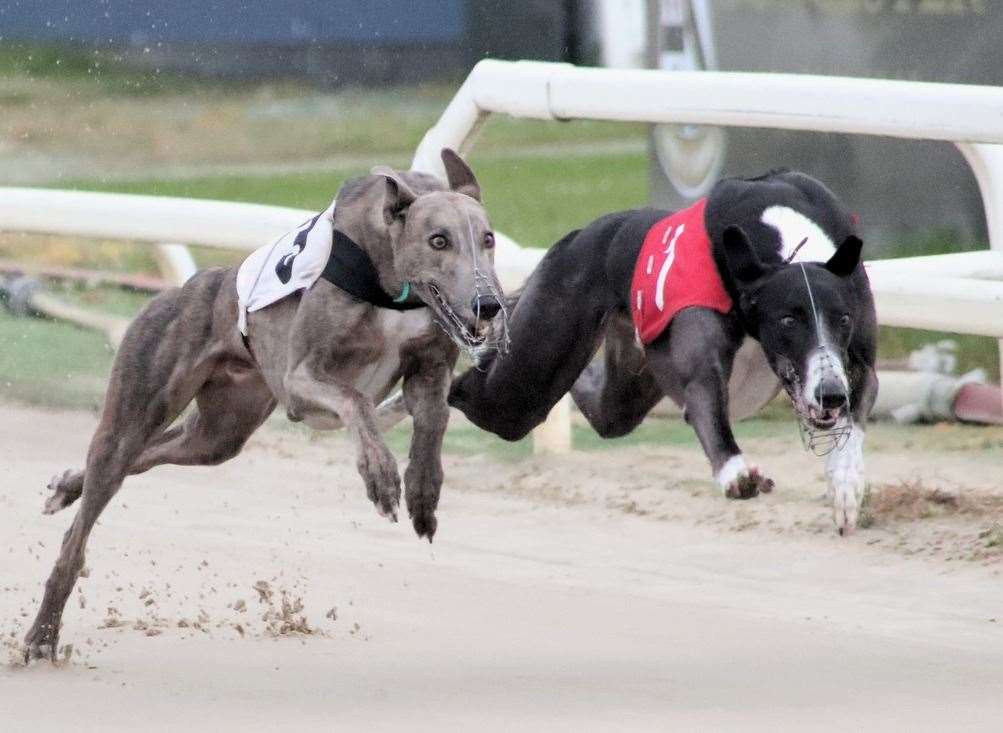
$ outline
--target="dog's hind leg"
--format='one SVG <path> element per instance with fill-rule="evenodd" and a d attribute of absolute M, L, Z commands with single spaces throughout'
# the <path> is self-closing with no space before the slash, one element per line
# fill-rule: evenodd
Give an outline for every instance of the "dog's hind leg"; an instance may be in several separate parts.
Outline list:
<path fill-rule="evenodd" d="M 129 475 L 140 474 L 162 464 L 187 465 L 217 465 L 237 455 L 250 436 L 264 421 L 275 407 L 275 400 L 257 371 L 225 363 L 218 367 L 196 395 L 197 408 L 186 417 L 182 424 L 174 426 L 151 439 L 128 471 Z M 54 492 L 46 502 L 44 513 L 51 514 L 71 504 L 81 496 L 85 477 L 85 471 L 69 471 L 53 479 L 50 485 Z"/>
<path fill-rule="evenodd" d="M 117 492 L 130 469 L 152 437 L 159 434 L 188 400 L 174 410 L 171 400 L 154 390 L 154 376 L 143 369 L 120 368 L 122 364 L 133 364 L 137 354 L 136 345 L 124 342 L 116 363 L 103 416 L 89 448 L 81 493 L 82 501 L 71 526 L 64 536 L 60 554 L 46 583 L 42 603 L 33 625 L 26 636 L 25 660 L 47 657 L 55 661 L 61 618 L 65 604 L 84 562 L 85 546 L 94 524 L 111 499 Z"/>
<path fill-rule="evenodd" d="M 224 461 L 238 453 L 246 440 L 274 408 L 274 399 L 258 376 L 240 383 L 227 380 L 210 379 L 197 394 L 198 409 L 187 417 L 183 425 L 165 432 L 156 424 L 162 407 L 154 406 L 142 414 L 102 422 L 90 448 L 86 469 L 79 480 L 83 483 L 81 505 L 70 529 L 65 535 L 60 555 L 47 582 L 41 607 L 34 623 L 26 638 L 26 658 L 55 658 L 62 610 L 84 561 L 85 544 L 96 520 L 120 487 L 126 475 L 140 473 L 160 464 L 211 465 Z M 120 425 L 129 425 L 131 419 L 146 426 L 145 430 L 118 429 Z M 155 437 L 142 439 L 152 433 Z"/>
<path fill-rule="evenodd" d="M 636 341 L 634 327 L 627 316 L 617 316 L 610 319 L 607 329 L 603 356 L 592 361 L 579 377 L 571 389 L 571 394 L 577 406 L 598 434 L 605 438 L 622 437 L 636 428 L 656 403 L 663 397 L 663 393 L 649 368 L 643 351 Z"/>
<path fill-rule="evenodd" d="M 80 508 L 71 526 L 64 536 L 60 554 L 46 583 L 42 603 L 33 625 L 26 635 L 25 660 L 47 658 L 55 661 L 62 613 L 66 602 L 84 562 L 84 551 L 87 540 L 96 520 L 120 487 L 129 467 L 142 450 L 144 436 L 126 431 L 121 434 L 106 424 L 100 427 L 91 444 L 88 458 Z"/>
<path fill-rule="evenodd" d="M 43 514 L 53 514 L 67 507 L 80 498 L 83 490 L 85 475 L 85 470 L 76 471 L 68 469 L 61 474 L 58 474 L 51 479 L 47 487 L 52 493 L 47 499 L 44 505 Z M 151 439 L 144 450 L 148 451 L 155 447 L 173 440 L 183 432 L 183 425 L 178 425 L 168 429 Z M 129 473 L 135 473 L 131 469 Z"/>
<path fill-rule="evenodd" d="M 274 410 L 276 402 L 264 381 L 256 371 L 249 369 L 240 369 L 235 372 L 228 364 L 217 368 L 195 397 L 197 409 L 190 413 L 178 429 L 173 429 L 144 450 L 130 469 L 129 474 L 139 474 L 163 464 L 186 465 L 218 465 L 238 455 L 248 439 Z"/>
<path fill-rule="evenodd" d="M 55 658 L 63 609 L 83 564 L 86 543 L 96 521 L 149 443 L 161 435 L 191 401 L 213 371 L 212 351 L 218 346 L 212 337 L 214 309 L 224 278 L 223 271 L 206 271 L 192 278 L 181 290 L 168 291 L 153 299 L 128 329 L 115 359 L 101 420 L 89 447 L 77 514 L 63 540 L 60 554 L 47 581 L 41 606 L 26 639 L 25 658 Z M 229 303 L 220 301 L 220 312 L 230 312 Z"/>

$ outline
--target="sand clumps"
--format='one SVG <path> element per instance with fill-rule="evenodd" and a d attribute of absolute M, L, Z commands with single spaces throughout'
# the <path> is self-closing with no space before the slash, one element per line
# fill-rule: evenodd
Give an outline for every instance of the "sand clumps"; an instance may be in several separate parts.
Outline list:
<path fill-rule="evenodd" d="M 954 515 L 965 515 L 977 517 L 994 515 L 1003 511 L 1003 498 L 966 491 L 953 491 L 937 487 L 930 488 L 920 480 L 910 480 L 876 487 L 869 492 L 864 509 L 868 526 L 889 521 L 912 521 Z"/>
<path fill-rule="evenodd" d="M 285 589 L 279 589 L 277 597 L 275 592 L 267 581 L 260 580 L 252 586 L 258 594 L 260 604 L 266 605 L 266 609 L 262 614 L 261 619 L 265 625 L 264 633 L 274 637 L 294 635 L 312 635 L 319 632 L 309 624 L 304 611 L 304 604 L 301 597 L 292 597 Z"/>

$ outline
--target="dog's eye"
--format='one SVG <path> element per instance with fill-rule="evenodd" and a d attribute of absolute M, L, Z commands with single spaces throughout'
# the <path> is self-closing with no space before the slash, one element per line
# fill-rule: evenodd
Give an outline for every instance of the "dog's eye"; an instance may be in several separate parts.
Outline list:
<path fill-rule="evenodd" d="M 434 249 L 440 250 L 446 248 L 448 245 L 448 240 L 443 234 L 436 234 L 429 238 L 429 245 Z"/>
<path fill-rule="evenodd" d="M 484 247 L 488 249 L 493 248 L 495 243 L 495 239 L 493 233 L 489 232 L 484 235 Z"/>
<path fill-rule="evenodd" d="M 844 314 L 840 317 L 839 322 L 842 327 L 846 327 L 850 325 L 851 319 L 849 314 Z"/>
<path fill-rule="evenodd" d="M 791 316 L 785 316 L 780 319 L 780 323 L 783 327 L 788 328 L 792 327 L 796 324 L 796 319 Z"/>

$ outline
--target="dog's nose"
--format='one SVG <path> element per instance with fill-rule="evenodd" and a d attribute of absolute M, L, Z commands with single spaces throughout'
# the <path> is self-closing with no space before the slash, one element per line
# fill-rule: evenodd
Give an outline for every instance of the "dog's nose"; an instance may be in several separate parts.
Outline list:
<path fill-rule="evenodd" d="M 501 304 L 496 297 L 489 295 L 481 295 L 474 298 L 472 304 L 472 309 L 478 316 L 479 320 L 490 320 L 494 318 L 502 308 Z"/>
<path fill-rule="evenodd" d="M 836 382 L 824 381 L 818 385 L 815 391 L 815 398 L 817 402 L 823 409 L 832 410 L 843 408 L 847 402 L 847 395 L 841 384 Z"/>

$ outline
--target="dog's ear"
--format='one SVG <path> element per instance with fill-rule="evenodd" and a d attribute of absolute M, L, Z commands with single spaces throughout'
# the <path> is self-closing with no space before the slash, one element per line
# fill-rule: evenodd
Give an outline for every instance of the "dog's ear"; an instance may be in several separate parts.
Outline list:
<path fill-rule="evenodd" d="M 855 271 L 860 261 L 862 242 L 858 237 L 850 234 L 826 263 L 825 268 L 839 277 L 847 277 Z"/>
<path fill-rule="evenodd" d="M 724 230 L 722 239 L 727 267 L 738 285 L 755 282 L 766 274 L 766 270 L 753 249 L 745 233 L 739 226 L 730 226 Z"/>
<path fill-rule="evenodd" d="M 417 197 L 413 191 L 403 180 L 396 171 L 386 166 L 378 166 L 371 169 L 371 174 L 383 176 L 386 182 L 386 190 L 383 210 L 384 220 L 389 227 L 396 219 L 402 216 Z"/>
<path fill-rule="evenodd" d="M 481 202 L 481 193 L 479 185 L 473 172 L 464 160 L 453 150 L 449 148 L 443 148 L 441 152 L 441 158 L 444 164 L 448 182 L 451 190 L 471 197 Z"/>

